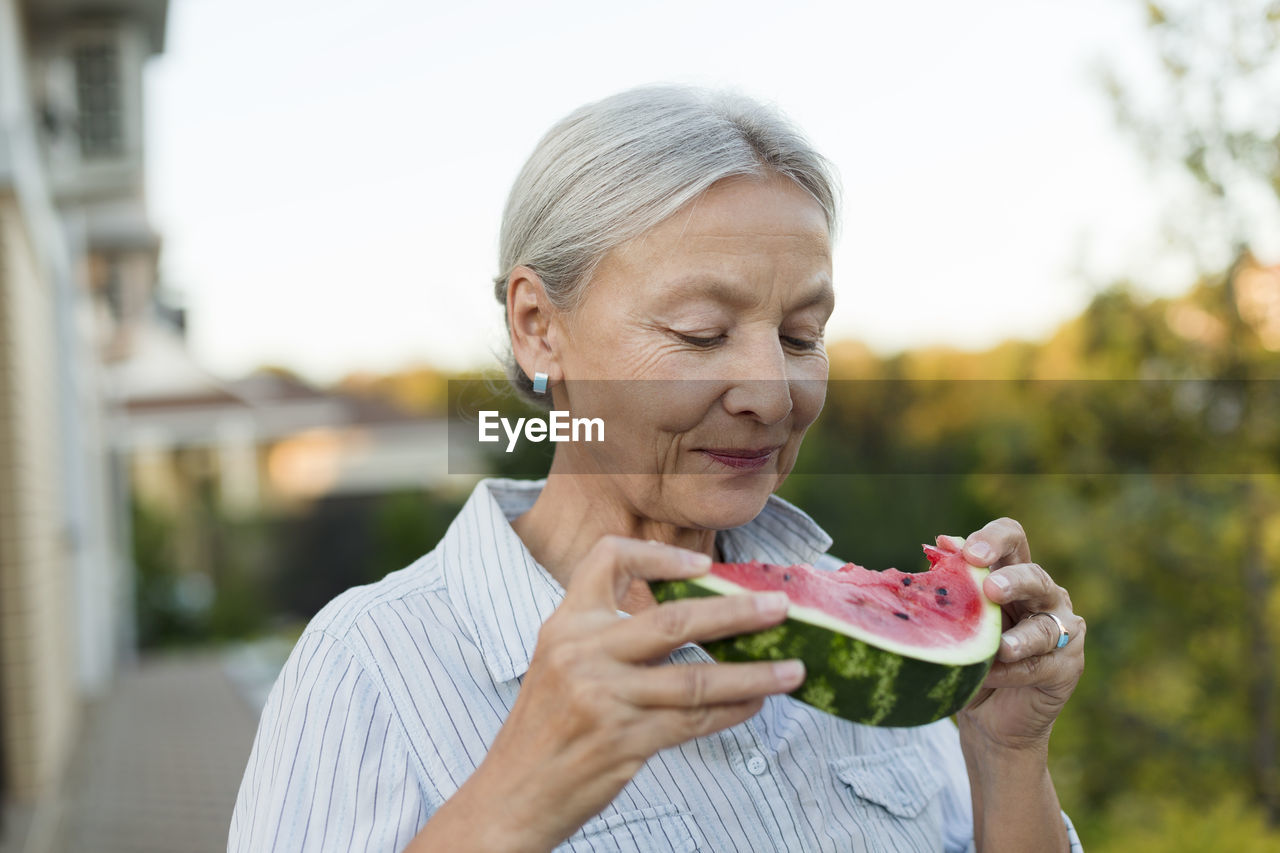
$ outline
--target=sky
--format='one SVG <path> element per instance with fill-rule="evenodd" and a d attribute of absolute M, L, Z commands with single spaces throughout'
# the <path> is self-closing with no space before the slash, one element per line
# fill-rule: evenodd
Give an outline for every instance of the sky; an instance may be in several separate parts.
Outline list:
<path fill-rule="evenodd" d="M 1099 0 L 1003 0 L 827 3 L 651 2 L 444 3 L 397 0 L 170 0 L 167 43 L 145 72 L 148 205 L 163 240 L 161 276 L 189 307 L 189 341 L 196 358 L 216 373 L 232 378 L 265 363 L 286 366 L 324 383 L 358 370 L 383 371 L 423 362 L 450 369 L 493 366 L 505 336 L 500 308 L 492 296 L 499 225 L 509 186 L 544 131 L 577 106 L 633 86 L 659 81 L 732 87 L 779 106 L 838 168 L 844 190 L 843 229 L 834 256 L 837 303 L 827 339 L 857 338 L 883 353 L 935 343 L 980 349 L 1010 337 L 1038 338 L 1081 309 L 1099 286 L 1128 275 L 1156 292 L 1186 287 L 1189 271 L 1158 251 L 1162 196 L 1131 141 L 1118 131 L 1092 70 L 1100 61 L 1145 51 L 1138 4 Z"/>

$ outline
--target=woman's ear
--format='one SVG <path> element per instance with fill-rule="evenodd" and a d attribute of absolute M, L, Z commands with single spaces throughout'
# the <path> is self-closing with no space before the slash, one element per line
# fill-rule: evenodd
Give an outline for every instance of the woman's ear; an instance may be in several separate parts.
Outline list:
<path fill-rule="evenodd" d="M 507 299 L 507 313 L 514 359 L 530 378 L 537 372 L 546 373 L 553 384 L 563 378 L 558 360 L 555 309 L 547 297 L 540 276 L 529 267 L 517 266 L 512 271 L 508 280 Z"/>

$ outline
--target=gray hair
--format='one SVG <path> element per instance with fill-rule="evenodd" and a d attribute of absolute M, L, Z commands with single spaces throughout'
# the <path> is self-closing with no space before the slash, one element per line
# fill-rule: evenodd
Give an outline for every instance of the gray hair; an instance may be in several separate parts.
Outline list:
<path fill-rule="evenodd" d="M 551 128 L 538 144 L 515 180 L 504 211 L 499 242 L 499 275 L 494 277 L 495 297 L 505 308 L 510 274 L 520 264 L 537 272 L 551 305 L 571 312 L 584 296 L 585 287 L 603 257 L 612 249 L 658 225 L 723 178 L 785 175 L 805 190 L 822 206 L 833 241 L 838 229 L 838 181 L 833 165 L 819 154 L 778 109 L 737 92 L 667 84 L 635 88 L 580 107 Z M 506 358 L 509 379 L 530 401 L 546 401 L 532 393 L 532 382 L 508 351 Z"/>

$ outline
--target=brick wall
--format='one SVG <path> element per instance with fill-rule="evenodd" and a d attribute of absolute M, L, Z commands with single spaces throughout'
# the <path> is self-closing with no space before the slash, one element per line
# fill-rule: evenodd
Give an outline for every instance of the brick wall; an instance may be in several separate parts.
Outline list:
<path fill-rule="evenodd" d="M 75 733 L 78 709 L 71 655 L 74 629 L 69 584 L 70 563 L 61 527 L 58 423 L 52 286 L 41 278 L 24 221 L 12 197 L 0 192 L 0 729 L 6 797 L 28 804 L 57 784 Z"/>

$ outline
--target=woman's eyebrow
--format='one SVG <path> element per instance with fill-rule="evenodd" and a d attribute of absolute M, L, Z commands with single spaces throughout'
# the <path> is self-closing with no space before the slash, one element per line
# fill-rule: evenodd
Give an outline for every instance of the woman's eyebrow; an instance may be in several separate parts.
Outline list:
<path fill-rule="evenodd" d="M 754 289 L 742 282 L 733 282 L 717 277 L 700 275 L 677 280 L 672 284 L 667 302 L 691 297 L 704 298 L 734 307 L 748 306 L 756 301 Z M 834 291 L 830 278 L 823 274 L 809 286 L 788 306 L 788 310 L 800 310 L 817 305 L 834 305 Z"/>
<path fill-rule="evenodd" d="M 791 310 L 800 310 L 815 306 L 834 308 L 835 298 L 834 289 L 830 279 L 824 277 L 810 289 L 804 292 L 795 305 L 791 306 Z"/>

